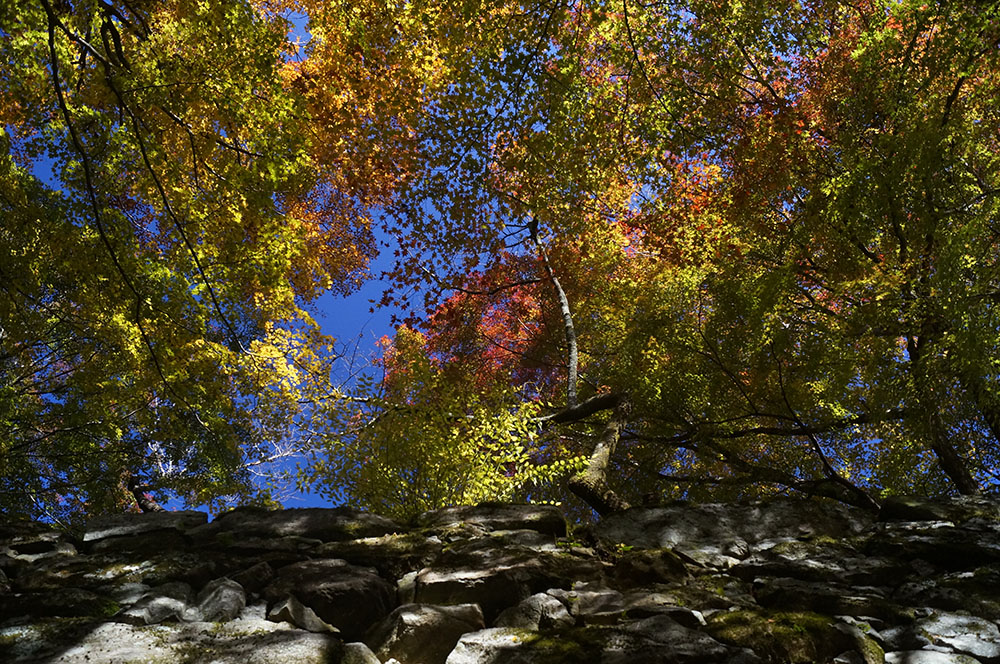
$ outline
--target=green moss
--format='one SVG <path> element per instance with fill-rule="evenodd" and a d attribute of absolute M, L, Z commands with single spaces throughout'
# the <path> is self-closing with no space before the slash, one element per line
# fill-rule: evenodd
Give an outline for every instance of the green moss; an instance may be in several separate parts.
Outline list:
<path fill-rule="evenodd" d="M 834 628 L 835 622 L 831 617 L 809 612 L 779 612 L 745 610 L 716 614 L 711 617 L 707 630 L 710 635 L 722 642 L 754 650 L 759 655 L 769 661 L 802 664 L 828 660 L 843 651 L 855 648 L 852 637 Z"/>
<path fill-rule="evenodd" d="M 884 663 L 885 659 L 885 652 L 872 638 L 866 637 L 860 642 L 855 645 L 861 653 L 866 664 Z"/>
<path fill-rule="evenodd" d="M 110 617 L 118 613 L 122 608 L 120 604 L 112 600 L 107 600 L 99 609 L 99 615 L 103 617 Z"/>
<path fill-rule="evenodd" d="M 593 661 L 596 653 L 600 653 L 604 645 L 601 632 L 593 628 L 578 627 L 565 630 L 541 633 L 528 633 L 523 639 L 524 647 L 532 653 L 532 661 L 541 664 L 576 664 L 580 662 Z"/>

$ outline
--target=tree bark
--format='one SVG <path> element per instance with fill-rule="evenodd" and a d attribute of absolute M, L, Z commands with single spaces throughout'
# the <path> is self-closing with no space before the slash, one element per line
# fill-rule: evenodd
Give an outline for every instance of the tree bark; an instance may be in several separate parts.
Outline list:
<path fill-rule="evenodd" d="M 166 510 L 153 499 L 146 491 L 152 488 L 148 485 L 140 484 L 136 479 L 131 479 L 128 484 L 128 489 L 135 499 L 138 506 L 143 513 L 152 512 L 162 512 Z"/>
<path fill-rule="evenodd" d="M 971 473 L 967 464 L 948 439 L 946 428 L 941 416 L 939 403 L 929 382 L 927 363 L 927 353 L 932 342 L 930 336 L 923 336 L 918 339 L 911 336 L 907 341 L 907 347 L 911 362 L 914 381 L 917 390 L 918 406 L 924 410 L 926 418 L 926 429 L 930 436 L 932 451 L 936 454 L 941 469 L 952 480 L 961 495 L 976 495 L 980 493 L 980 488 Z"/>
<path fill-rule="evenodd" d="M 567 406 L 571 409 L 576 407 L 578 398 L 578 349 L 576 333 L 568 298 L 552 268 L 538 234 L 537 221 L 533 219 L 530 224 L 531 238 L 535 244 L 546 271 L 548 277 L 556 292 L 564 327 L 564 332 L 567 344 Z"/>
<path fill-rule="evenodd" d="M 607 473 L 611 457 L 617 446 L 622 431 L 627 423 L 631 410 L 631 404 L 625 399 L 620 399 L 601 435 L 585 470 L 570 479 L 569 489 L 588 504 L 602 517 L 614 512 L 627 510 L 631 506 L 607 486 Z"/>

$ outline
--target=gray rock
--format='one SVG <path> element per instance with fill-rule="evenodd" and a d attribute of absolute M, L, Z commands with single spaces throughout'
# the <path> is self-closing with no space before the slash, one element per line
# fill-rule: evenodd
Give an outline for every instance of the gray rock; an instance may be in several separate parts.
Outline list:
<path fill-rule="evenodd" d="M 770 548 L 753 553 L 729 571 L 732 575 L 748 580 L 761 576 L 786 577 L 805 581 L 828 582 L 857 585 L 896 585 L 913 574 L 912 566 L 906 561 L 861 554 L 851 547 L 844 544 L 827 541 L 803 541 L 793 540 L 780 543 Z"/>
<path fill-rule="evenodd" d="M 656 616 L 632 623 L 627 623 L 610 629 L 600 661 L 604 664 L 624 664 L 638 661 L 642 662 L 671 664 L 675 663 L 732 661 L 732 653 L 728 648 L 703 632 L 684 627 L 666 616 Z"/>
<path fill-rule="evenodd" d="M 276 579 L 264 589 L 263 595 L 270 601 L 279 601 L 293 595 L 311 609 L 324 621 L 339 629 L 347 640 L 360 640 L 369 626 L 385 617 L 395 606 L 395 588 L 377 575 L 374 570 L 355 566 L 341 560 L 313 560 L 293 564 L 280 569 Z"/>
<path fill-rule="evenodd" d="M 397 580 L 397 600 L 400 605 L 413 603 L 415 602 L 417 571 L 413 571 L 405 574 Z"/>
<path fill-rule="evenodd" d="M 538 551 L 554 552 L 563 550 L 556 543 L 556 537 L 551 534 L 528 529 L 519 529 L 515 530 L 500 530 L 489 532 L 487 536 L 494 544 L 505 546 L 518 546 Z"/>
<path fill-rule="evenodd" d="M 90 553 L 105 553 L 116 555 L 126 552 L 138 554 L 149 554 L 154 555 L 161 554 L 165 551 L 181 551 L 187 547 L 188 541 L 183 533 L 177 529 L 160 529 L 119 536 L 113 536 L 103 537 L 88 544 L 87 549 Z"/>
<path fill-rule="evenodd" d="M 632 588 L 662 583 L 669 583 L 682 580 L 688 577 L 689 573 L 684 563 L 678 555 L 667 549 L 654 550 L 645 550 L 629 551 L 621 554 L 615 562 L 611 574 L 617 587 Z"/>
<path fill-rule="evenodd" d="M 535 632 L 527 630 L 502 627 L 495 627 L 473 632 L 463 635 L 446 659 L 446 664 L 499 664 L 503 663 L 532 664 L 544 662 L 547 656 L 550 660 L 553 649 L 546 649 L 534 640 Z M 580 659 L 581 662 L 589 660 Z"/>
<path fill-rule="evenodd" d="M 242 586 L 247 592 L 254 593 L 259 593 L 270 582 L 274 579 L 275 573 L 271 565 L 267 561 L 262 561 L 236 573 L 229 576 Z"/>
<path fill-rule="evenodd" d="M 977 566 L 1000 562 L 1000 523 L 991 521 L 969 520 L 959 527 L 948 521 L 889 522 L 878 524 L 863 550 L 865 554 L 893 557 L 903 560 L 922 559 L 942 569 L 951 571 L 972 569 Z"/>
<path fill-rule="evenodd" d="M 840 505 L 801 500 L 781 499 L 750 505 L 737 506 L 716 504 L 682 504 L 666 507 L 634 508 L 607 517 L 597 524 L 596 533 L 601 540 L 615 544 L 621 543 L 639 548 L 671 548 L 697 562 L 722 568 L 735 559 L 742 559 L 762 543 L 805 537 L 820 536 L 841 537 L 862 532 L 871 522 L 871 517 Z"/>
<path fill-rule="evenodd" d="M 203 620 L 211 622 L 227 621 L 235 619 L 242 611 L 246 604 L 246 594 L 241 584 L 226 578 L 220 578 L 209 583 L 198 593 L 197 604 Z"/>
<path fill-rule="evenodd" d="M 924 650 L 914 650 L 910 651 L 897 651 L 885 653 L 885 664 L 980 664 L 980 661 L 972 657 L 965 655 Z"/>
<path fill-rule="evenodd" d="M 577 584 L 572 590 L 554 589 L 549 590 L 548 594 L 563 603 L 568 609 L 571 616 L 587 624 L 614 624 L 623 618 L 625 606 L 624 598 L 621 592 L 605 588 L 591 588 L 583 584 Z"/>
<path fill-rule="evenodd" d="M 285 554 L 285 557 L 300 560 L 305 558 L 307 554 L 312 554 L 316 548 L 323 544 L 323 540 L 295 535 L 287 535 L 279 537 L 253 536 L 248 536 L 231 531 L 222 531 L 216 535 L 212 543 L 214 548 L 225 551 L 230 554 L 241 556 L 258 556 L 270 554 Z M 198 531 L 197 536 L 201 539 L 203 531 Z"/>
<path fill-rule="evenodd" d="M 978 658 L 991 659 L 1000 658 L 1000 630 L 995 623 L 973 616 L 941 612 L 920 620 L 914 625 L 920 634 L 929 640 L 931 644 L 946 647 L 959 653 L 967 654 Z"/>
<path fill-rule="evenodd" d="M 195 511 L 181 511 L 175 512 L 165 511 L 140 514 L 124 514 L 101 517 L 88 522 L 83 538 L 83 542 L 94 542 L 110 537 L 128 536 L 164 530 L 186 531 L 207 522 L 207 513 Z"/>
<path fill-rule="evenodd" d="M 14 537 L 0 544 L 0 556 L 5 555 L 10 558 L 27 562 L 32 562 L 56 556 L 77 555 L 77 549 L 66 537 L 63 533 L 53 530 L 43 530 Z"/>
<path fill-rule="evenodd" d="M 453 606 L 438 606 L 422 604 L 407 604 L 397 608 L 386 618 L 371 629 L 365 641 L 381 660 L 397 658 L 410 664 L 443 664 L 461 636 L 484 628 L 483 613 L 477 604 L 468 604 Z"/>
<path fill-rule="evenodd" d="M 317 633 L 339 633 L 338 629 L 330 625 L 317 616 L 314 611 L 297 600 L 293 595 L 275 604 L 267 614 L 267 619 L 273 622 L 286 622 L 305 630 Z"/>
<path fill-rule="evenodd" d="M 116 614 L 115 620 L 134 625 L 151 625 L 169 621 L 195 622 L 202 620 L 201 612 L 193 605 L 194 595 L 190 585 L 180 582 L 172 582 L 155 587 L 144 594 L 136 603 Z"/>
<path fill-rule="evenodd" d="M 326 664 L 332 661 L 340 661 L 340 643 L 334 638 L 302 631 L 288 630 L 277 624 L 266 622 L 234 621 L 230 623 L 201 623 L 141 626 L 113 623 L 86 626 L 82 629 L 77 625 L 46 625 L 43 629 L 31 626 L 20 629 L 18 638 L 24 645 L 13 650 L 4 661 L 13 664 L 57 661 L 61 664 L 121 664 L 125 662 L 211 662 L 215 664 L 272 664 L 276 662 L 294 662 L 298 664 Z M 6 635 L 0 630 L 0 639 Z"/>
<path fill-rule="evenodd" d="M 416 579 L 415 600 L 420 603 L 433 604 L 454 604 L 471 603 L 480 604 L 488 624 L 504 609 L 514 605 L 532 594 L 551 588 L 569 586 L 576 580 L 595 580 L 602 577 L 603 565 L 600 561 L 581 558 L 564 553 L 542 552 L 516 545 L 503 546 L 487 537 L 479 540 L 455 544 L 438 558 L 432 567 L 421 570 Z"/>
<path fill-rule="evenodd" d="M 526 578 L 527 574 L 517 569 L 485 569 L 471 567 L 462 569 L 424 569 L 418 575 L 416 580 L 414 598 L 417 603 L 442 605 L 459 604 L 477 604 L 481 606 L 487 621 L 492 621 L 502 610 L 519 602 L 531 594 L 531 590 Z"/>
<path fill-rule="evenodd" d="M 443 549 L 443 542 L 436 537 L 428 537 L 415 533 L 408 534 L 394 534 L 350 540 L 326 543 L 316 549 L 313 556 L 342 559 L 356 565 L 376 568 L 380 573 L 388 578 L 396 578 L 412 571 L 417 571 L 433 562 Z"/>
<path fill-rule="evenodd" d="M 141 583 L 127 582 L 126 583 L 116 584 L 108 593 L 111 599 L 121 605 L 131 605 L 138 601 L 150 590 L 150 586 Z"/>
<path fill-rule="evenodd" d="M 638 622 L 612 627 L 592 627 L 550 631 L 539 634 L 532 631 L 508 628 L 492 628 L 464 635 L 447 659 L 447 664 L 490 664 L 497 663 L 541 664 L 554 661 L 623 664 L 634 662 L 649 664 L 708 663 L 726 661 L 759 662 L 752 654 L 735 652 L 703 633 L 686 628 L 665 617 L 655 617 Z"/>
<path fill-rule="evenodd" d="M 505 609 L 494 622 L 494 627 L 503 627 L 525 629 L 534 631 L 569 627 L 576 624 L 576 619 L 571 616 L 563 602 L 548 593 L 538 593 L 527 598 L 516 605 Z"/>
<path fill-rule="evenodd" d="M 848 586 L 826 582 L 807 582 L 794 579 L 766 577 L 757 579 L 754 584 L 754 595 L 761 606 L 778 610 L 805 611 L 830 615 L 870 616 L 883 619 L 904 620 L 908 618 L 906 608 L 886 598 L 884 589 L 867 586 Z"/>
<path fill-rule="evenodd" d="M 364 642 L 352 642 L 344 645 L 342 658 L 339 664 L 383 664 Z"/>
<path fill-rule="evenodd" d="M 234 541 L 238 538 L 279 538 L 287 536 L 294 536 L 326 542 L 380 536 L 405 530 L 401 525 L 387 518 L 344 507 L 330 509 L 314 508 L 290 509 L 270 511 L 254 507 L 241 507 L 221 515 L 212 522 L 193 531 L 190 535 L 200 541 L 225 539 L 224 533 L 231 533 Z"/>
<path fill-rule="evenodd" d="M 974 518 L 984 518 L 995 521 L 1000 520 L 1000 500 L 995 496 L 957 496 L 933 499 L 903 496 L 892 496 L 883 501 L 878 517 L 880 521 L 949 521 L 958 524 Z"/>
<path fill-rule="evenodd" d="M 433 529 L 440 528 L 459 523 L 466 523 L 480 526 L 488 531 L 528 529 L 559 537 L 566 535 L 566 522 L 558 508 L 548 505 L 483 504 L 476 506 L 462 506 L 445 508 L 424 513 L 418 517 L 417 523 L 420 527 Z"/>
<path fill-rule="evenodd" d="M 698 629 L 706 625 L 704 614 L 700 611 L 676 605 L 676 598 L 661 593 L 639 592 L 631 592 L 624 597 L 623 610 L 625 615 L 631 619 L 639 619 L 661 615 L 665 615 L 683 626 L 694 629 Z"/>

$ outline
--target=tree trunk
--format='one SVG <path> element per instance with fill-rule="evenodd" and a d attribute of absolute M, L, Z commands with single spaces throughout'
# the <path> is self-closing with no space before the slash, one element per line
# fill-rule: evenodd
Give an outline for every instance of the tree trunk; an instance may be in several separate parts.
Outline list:
<path fill-rule="evenodd" d="M 618 443 L 622 430 L 627 423 L 632 405 L 625 399 L 621 399 L 616 406 L 592 454 L 586 469 L 569 480 L 569 489 L 588 504 L 603 517 L 610 513 L 624 511 L 631 506 L 617 495 L 607 486 L 607 475 L 610 459 Z"/>
<path fill-rule="evenodd" d="M 156 502 L 146 491 L 153 488 L 147 485 L 141 484 L 136 479 L 131 479 L 128 484 L 128 489 L 135 499 L 138 506 L 143 513 L 150 512 L 161 512 L 166 510 Z"/>
<path fill-rule="evenodd" d="M 932 342 L 931 337 L 926 335 L 919 338 L 909 337 L 907 343 L 918 400 L 918 407 L 924 410 L 926 418 L 926 429 L 931 439 L 931 449 L 936 454 L 940 467 L 951 480 L 962 495 L 975 495 L 980 493 L 980 488 L 971 473 L 966 462 L 961 457 L 948 437 L 945 425 L 941 418 L 940 407 L 933 388 L 929 383 L 927 364 L 927 353 Z"/>

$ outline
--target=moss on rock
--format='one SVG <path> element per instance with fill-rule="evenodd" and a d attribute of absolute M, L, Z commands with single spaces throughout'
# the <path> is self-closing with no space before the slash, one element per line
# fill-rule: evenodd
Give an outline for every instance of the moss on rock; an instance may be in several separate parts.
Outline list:
<path fill-rule="evenodd" d="M 776 612 L 761 610 L 742 610 L 732 612 L 718 613 L 710 617 L 707 632 L 719 641 L 744 648 L 749 648 L 768 661 L 800 664 L 827 661 L 843 651 L 856 648 L 852 638 L 835 627 L 835 620 L 831 617 L 809 612 Z"/>

